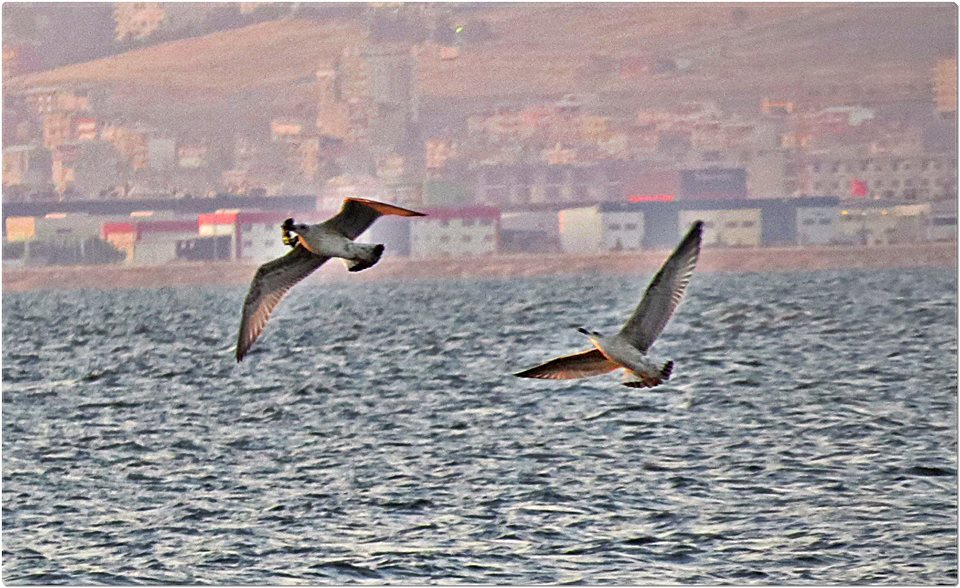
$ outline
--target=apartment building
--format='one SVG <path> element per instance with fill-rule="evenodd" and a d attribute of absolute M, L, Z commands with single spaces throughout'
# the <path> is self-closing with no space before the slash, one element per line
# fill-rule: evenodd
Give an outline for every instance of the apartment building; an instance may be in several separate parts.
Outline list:
<path fill-rule="evenodd" d="M 955 154 L 937 154 L 897 155 L 890 154 L 855 157 L 810 157 L 798 169 L 802 193 L 817 195 L 828 194 L 891 200 L 922 200 L 949 197 L 957 198 L 957 167 Z"/>

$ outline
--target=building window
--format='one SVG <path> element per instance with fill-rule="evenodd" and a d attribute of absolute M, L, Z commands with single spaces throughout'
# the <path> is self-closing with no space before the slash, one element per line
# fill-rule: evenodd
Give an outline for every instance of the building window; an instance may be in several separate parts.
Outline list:
<path fill-rule="evenodd" d="M 448 227 L 449 225 L 449 220 L 445 219 L 443 219 L 439 221 L 440 226 L 443 227 Z"/>
<path fill-rule="evenodd" d="M 485 236 L 484 234 L 483 241 L 486 242 L 491 242 L 494 240 L 494 236 L 491 234 L 486 234 Z"/>
<path fill-rule="evenodd" d="M 462 226 L 466 227 L 475 225 L 475 219 L 469 218 L 465 218 L 463 219 L 462 220 Z"/>
<path fill-rule="evenodd" d="M 461 239 L 463 243 L 468 243 L 472 242 L 472 237 L 469 235 L 463 235 Z"/>
<path fill-rule="evenodd" d="M 440 235 L 439 241 L 442 243 L 448 243 L 450 240 L 450 236 L 448 235 L 442 235 L 441 237 Z"/>
<path fill-rule="evenodd" d="M 810 226 L 815 224 L 815 220 L 811 218 L 807 218 L 802 221 L 803 226 Z"/>
<path fill-rule="evenodd" d="M 479 220 L 479 224 L 482 226 L 489 226 L 493 224 L 493 223 L 492 219 L 488 218 L 484 218 Z"/>
<path fill-rule="evenodd" d="M 252 247 L 253 243 L 252 240 L 248 239 L 244 239 L 246 240 L 243 240 L 243 247 L 247 248 Z"/>
<path fill-rule="evenodd" d="M 754 221 L 749 220 L 747 221 L 743 221 L 741 224 L 742 227 L 747 228 L 753 227 L 755 225 Z"/>
<path fill-rule="evenodd" d="M 891 184 L 893 188 L 897 188 L 900 186 L 900 182 L 899 179 L 896 179 L 892 180 Z"/>
<path fill-rule="evenodd" d="M 250 224 L 243 224 L 241 228 L 242 231 L 247 232 L 252 230 L 253 226 Z"/>
<path fill-rule="evenodd" d="M 617 223 L 612 223 L 609 225 L 609 229 L 613 231 L 617 231 L 621 229 L 621 225 Z"/>
<path fill-rule="evenodd" d="M 723 225 L 727 228 L 736 228 L 737 224 L 736 221 L 728 221 Z"/>
<path fill-rule="evenodd" d="M 628 231 L 633 231 L 637 229 L 637 224 L 635 223 L 627 223 L 624 225 L 624 229 Z"/>
<path fill-rule="evenodd" d="M 830 225 L 831 223 L 831 219 L 829 218 L 824 217 L 819 220 L 819 224 L 822 225 Z"/>

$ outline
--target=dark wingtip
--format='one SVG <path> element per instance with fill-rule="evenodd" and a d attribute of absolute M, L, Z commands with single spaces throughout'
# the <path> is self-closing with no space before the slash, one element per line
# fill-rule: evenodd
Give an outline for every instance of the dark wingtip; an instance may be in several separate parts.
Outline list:
<path fill-rule="evenodd" d="M 671 360 L 665 363 L 662 368 L 660 375 L 663 380 L 668 380 L 672 373 L 674 366 L 674 362 Z"/>

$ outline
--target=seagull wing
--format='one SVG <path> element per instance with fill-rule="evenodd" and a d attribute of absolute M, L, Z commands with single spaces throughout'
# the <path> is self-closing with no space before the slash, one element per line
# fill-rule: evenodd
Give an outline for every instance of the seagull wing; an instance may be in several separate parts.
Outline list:
<path fill-rule="evenodd" d="M 548 379 L 573 379 L 603 374 L 614 370 L 621 366 L 609 360 L 598 350 L 594 348 L 586 351 L 553 359 L 543 364 L 514 374 L 518 377 Z"/>
<path fill-rule="evenodd" d="M 244 303 L 236 348 L 236 358 L 239 363 L 262 332 L 270 314 L 290 288 L 325 263 L 329 258 L 312 254 L 298 244 L 294 249 L 285 255 L 260 266 L 254 277 Z"/>
<path fill-rule="evenodd" d="M 392 205 L 359 198 L 346 198 L 338 214 L 322 223 L 348 238 L 352 240 L 356 238 L 362 233 L 378 218 L 383 215 L 392 215 L 413 217 L 426 215 L 424 214 Z"/>
<path fill-rule="evenodd" d="M 646 352 L 665 327 L 682 298 L 689 283 L 699 256 L 703 227 L 702 221 L 696 221 L 677 247 L 652 280 L 636 310 L 617 336 L 623 338 L 642 352 Z"/>

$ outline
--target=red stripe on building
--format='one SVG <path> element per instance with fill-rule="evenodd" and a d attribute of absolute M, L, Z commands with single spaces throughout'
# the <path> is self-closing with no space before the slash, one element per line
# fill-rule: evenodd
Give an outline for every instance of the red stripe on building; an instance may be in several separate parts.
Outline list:
<path fill-rule="evenodd" d="M 649 195 L 641 194 L 637 195 L 629 195 L 627 199 L 631 202 L 672 202 L 675 198 L 675 194 L 653 194 Z"/>

